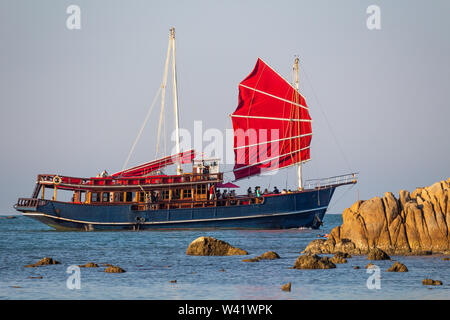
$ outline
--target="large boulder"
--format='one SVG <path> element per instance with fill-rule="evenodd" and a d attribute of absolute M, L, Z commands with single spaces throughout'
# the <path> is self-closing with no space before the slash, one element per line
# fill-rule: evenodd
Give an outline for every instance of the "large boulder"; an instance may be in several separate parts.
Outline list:
<path fill-rule="evenodd" d="M 313 255 L 305 254 L 307 255 L 302 255 L 298 257 L 294 264 L 293 268 L 296 269 L 327 269 L 336 268 L 336 266 L 333 262 L 332 263 L 328 257 L 321 257 L 317 255 Z"/>
<path fill-rule="evenodd" d="M 206 256 L 219 256 L 242 255 L 247 255 L 248 252 L 239 248 L 234 247 L 227 243 L 227 242 L 210 237 L 199 237 L 192 242 L 188 247 L 186 253 L 187 255 Z"/>
<path fill-rule="evenodd" d="M 343 224 L 334 228 L 331 232 L 328 240 L 319 239 L 311 242 L 303 252 L 313 254 L 343 252 L 354 254 L 368 254 L 373 248 L 378 248 L 392 255 L 420 255 L 432 253 L 444 253 L 450 251 L 450 178 L 439 182 L 428 187 L 418 188 L 411 193 L 400 189 L 398 199 L 390 192 L 385 193 L 383 197 L 377 197 L 364 201 L 360 200 L 354 203 L 350 208 L 346 208 L 343 213 Z"/>

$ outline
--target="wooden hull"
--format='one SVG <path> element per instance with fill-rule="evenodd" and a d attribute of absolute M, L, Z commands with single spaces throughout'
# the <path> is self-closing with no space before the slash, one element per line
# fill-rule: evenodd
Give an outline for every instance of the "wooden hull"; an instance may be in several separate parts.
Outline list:
<path fill-rule="evenodd" d="M 130 205 L 100 205 L 80 204 L 51 201 L 46 201 L 34 208 L 15 206 L 20 211 L 26 216 L 33 218 L 58 230 L 82 230 L 86 231 L 101 230 L 117 230 L 206 229 L 281 229 L 305 227 L 318 228 L 324 216 L 336 186 L 331 186 L 324 188 L 286 194 L 265 196 L 262 203 L 243 205 L 153 210 L 133 210 L 134 206 Z"/>

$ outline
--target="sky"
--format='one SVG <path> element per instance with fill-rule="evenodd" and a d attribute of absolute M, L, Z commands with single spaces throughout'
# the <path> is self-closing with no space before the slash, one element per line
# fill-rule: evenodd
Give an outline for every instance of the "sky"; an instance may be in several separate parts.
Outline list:
<path fill-rule="evenodd" d="M 450 111 L 448 97 L 450 86 L 450 1 L 365 1 L 361 0 L 323 1 L 100 1 L 45 1 L 1 0 L 0 5 L 0 173 L 3 181 L 0 194 L 0 214 L 15 214 L 13 207 L 19 197 L 31 197 L 37 173 L 51 173 L 88 178 L 105 169 L 112 173 L 121 169 L 162 81 L 170 28 L 176 27 L 178 100 L 181 127 L 193 133 L 194 121 L 202 121 L 203 130 L 217 129 L 223 132 L 233 127 L 229 115 L 237 108 L 238 84 L 249 74 L 259 56 L 288 80 L 292 80 L 292 65 L 296 55 L 300 60 L 300 90 L 305 97 L 313 120 L 312 160 L 303 165 L 304 180 L 360 172 L 357 185 L 339 187 L 329 207 L 329 213 L 340 213 L 359 198 L 367 199 L 403 189 L 410 191 L 450 177 Z M 133 165 L 154 159 L 159 112 L 158 102 L 129 162 Z M 239 182 L 241 192 L 252 186 L 295 189 L 297 183 L 296 168 L 289 168 L 269 177 L 257 177 Z M 170 134 L 173 123 L 171 87 L 166 97 L 166 149 L 171 150 Z M 380 29 L 369 30 L 366 22 L 371 15 L 365 11 L 372 4 L 380 8 Z M 66 24 L 70 15 L 66 11 L 71 4 L 80 7 L 80 29 L 69 29 Z M 225 162 L 226 180 L 232 180 L 231 164 Z"/>

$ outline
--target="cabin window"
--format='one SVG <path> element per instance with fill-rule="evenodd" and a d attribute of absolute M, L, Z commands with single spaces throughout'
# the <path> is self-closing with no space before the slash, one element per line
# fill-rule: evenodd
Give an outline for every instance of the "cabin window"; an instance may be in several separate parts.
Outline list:
<path fill-rule="evenodd" d="M 163 199 L 169 199 L 169 190 L 165 190 L 161 191 L 162 200 Z"/>
<path fill-rule="evenodd" d="M 109 202 L 109 192 L 103 192 L 102 195 L 102 202 Z"/>
<path fill-rule="evenodd" d="M 181 191 L 180 189 L 174 189 L 176 190 L 172 190 L 172 199 L 180 199 Z"/>
<path fill-rule="evenodd" d="M 124 200 L 124 193 L 120 192 L 115 192 L 114 195 L 114 202 L 123 202 Z"/>
<path fill-rule="evenodd" d="M 100 194 L 98 193 L 94 192 L 92 193 L 91 194 L 91 202 L 99 202 L 100 200 Z"/>
<path fill-rule="evenodd" d="M 125 201 L 128 202 L 132 202 L 133 200 L 133 193 L 131 192 L 126 192 L 125 195 Z"/>
<path fill-rule="evenodd" d="M 183 199 L 190 198 L 192 198 L 192 193 L 191 189 L 184 189 L 183 192 Z"/>
<path fill-rule="evenodd" d="M 139 192 L 138 196 L 139 196 L 138 202 L 145 202 L 145 192 Z"/>
<path fill-rule="evenodd" d="M 205 184 L 201 184 L 203 185 L 197 185 L 196 191 L 197 189 L 197 194 L 206 194 L 207 189 Z"/>

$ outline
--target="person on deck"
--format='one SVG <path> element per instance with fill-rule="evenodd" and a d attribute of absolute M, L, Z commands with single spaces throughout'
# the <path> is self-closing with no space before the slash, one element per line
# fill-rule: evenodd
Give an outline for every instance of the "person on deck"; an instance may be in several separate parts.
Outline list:
<path fill-rule="evenodd" d="M 257 197 L 260 197 L 261 195 L 260 187 L 258 186 L 256 187 L 255 188 L 255 192 Z"/>
<path fill-rule="evenodd" d="M 276 186 L 275 185 L 273 193 L 275 194 L 279 194 L 280 192 Z"/>
<path fill-rule="evenodd" d="M 215 185 L 211 184 L 209 192 L 210 196 L 210 200 L 214 200 L 215 195 L 214 186 Z"/>
<path fill-rule="evenodd" d="M 248 197 L 252 197 L 253 193 L 252 194 L 252 189 L 250 186 L 247 191 L 247 193 Z"/>

